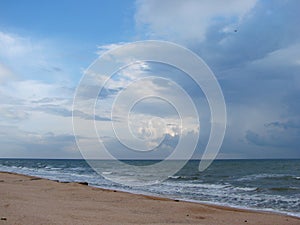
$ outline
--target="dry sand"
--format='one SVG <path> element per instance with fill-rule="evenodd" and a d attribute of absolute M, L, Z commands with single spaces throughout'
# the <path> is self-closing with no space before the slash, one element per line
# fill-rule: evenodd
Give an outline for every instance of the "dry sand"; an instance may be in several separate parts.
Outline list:
<path fill-rule="evenodd" d="M 283 225 L 287 224 L 300 225 L 300 218 L 296 218 L 277 214 L 251 211 L 179 201 L 120 192 L 101 189 L 77 183 L 61 183 L 44 179 L 8 173 L 0 173 L 0 225 L 5 224 L 18 224 L 22 225 L 39 224 L 61 224 L 68 225 L 85 224 L 89 225 L 94 224 L 123 224 L 183 224 L 228 225 Z"/>

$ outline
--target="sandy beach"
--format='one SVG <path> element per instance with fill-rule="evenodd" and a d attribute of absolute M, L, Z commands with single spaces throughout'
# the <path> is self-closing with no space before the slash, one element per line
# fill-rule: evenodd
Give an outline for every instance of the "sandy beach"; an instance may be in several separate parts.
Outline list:
<path fill-rule="evenodd" d="M 223 224 L 238 225 L 242 224 L 257 225 L 261 224 L 268 225 L 295 225 L 300 224 L 300 218 L 297 218 L 278 214 L 243 210 L 225 207 L 207 205 L 203 204 L 186 202 L 162 198 L 133 194 L 91 187 L 85 184 L 73 183 L 63 183 L 34 177 L 2 172 L 0 175 L 0 224 L 66 224 L 154 224 L 192 224 L 219 225 Z"/>

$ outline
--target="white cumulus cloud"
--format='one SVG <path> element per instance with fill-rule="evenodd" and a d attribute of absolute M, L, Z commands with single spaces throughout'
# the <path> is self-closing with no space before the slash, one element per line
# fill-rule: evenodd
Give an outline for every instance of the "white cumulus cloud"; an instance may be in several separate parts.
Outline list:
<path fill-rule="evenodd" d="M 249 0 L 243 1 L 235 0 L 217 1 L 219 0 L 207 1 L 190 0 L 184 1 L 177 0 L 177 1 L 168 0 L 164 1 L 154 0 L 145 1 L 141 0 L 137 2 L 137 11 L 135 17 L 137 25 L 141 28 L 146 27 L 149 31 L 148 35 L 156 37 L 167 37 L 169 40 L 174 38 L 184 40 L 193 40 L 195 39 L 204 40 L 207 28 L 219 20 L 228 20 L 229 24 L 233 22 L 238 24 L 248 12 L 254 7 L 256 0 Z"/>

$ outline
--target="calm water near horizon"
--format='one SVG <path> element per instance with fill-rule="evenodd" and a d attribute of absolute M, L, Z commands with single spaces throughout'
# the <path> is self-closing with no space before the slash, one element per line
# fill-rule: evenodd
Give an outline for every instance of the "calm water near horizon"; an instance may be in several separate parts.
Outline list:
<path fill-rule="evenodd" d="M 203 172 L 198 172 L 198 161 L 189 161 L 178 173 L 161 183 L 146 186 L 134 187 L 118 184 L 105 179 L 94 171 L 84 160 L 54 159 L 0 159 L 0 171 L 12 172 L 41 177 L 56 180 L 74 182 L 87 182 L 93 186 L 104 188 L 120 190 L 135 193 L 139 193 L 151 195 L 157 195 L 171 198 L 191 201 L 211 203 L 242 208 L 246 208 L 281 212 L 300 217 L 300 159 L 248 160 L 215 160 L 209 168 Z M 114 175 L 115 171 L 110 161 L 101 161 L 108 169 L 102 173 Z M 128 161 L 126 163 L 137 165 L 144 165 L 154 163 L 157 161 Z M 134 177 L 136 174 L 129 174 Z M 121 171 L 125 173 L 129 171 Z"/>

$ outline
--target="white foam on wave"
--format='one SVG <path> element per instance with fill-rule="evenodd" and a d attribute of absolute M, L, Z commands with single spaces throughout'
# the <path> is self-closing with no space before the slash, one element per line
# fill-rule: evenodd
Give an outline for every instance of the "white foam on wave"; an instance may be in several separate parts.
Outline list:
<path fill-rule="evenodd" d="M 294 177 L 290 174 L 274 174 L 262 173 L 260 174 L 253 174 L 242 177 L 237 179 L 237 181 L 250 181 L 259 179 L 270 178 L 277 178 L 290 177 Z M 299 178 L 300 180 L 300 177 L 298 177 Z M 296 178 L 297 180 L 297 177 Z"/>
<path fill-rule="evenodd" d="M 198 188 L 211 190 L 212 189 L 221 189 L 228 188 L 231 186 L 228 184 L 218 184 L 200 183 L 196 183 L 178 182 L 164 182 L 164 185 L 175 187 L 188 188 Z"/>
<path fill-rule="evenodd" d="M 101 173 L 104 175 L 111 175 L 113 173 L 110 171 L 105 171 Z"/>
<path fill-rule="evenodd" d="M 177 176 L 173 175 L 175 176 L 168 176 L 168 178 L 173 179 L 177 179 L 181 178 L 181 176 Z"/>
<path fill-rule="evenodd" d="M 242 191 L 251 191 L 249 192 L 253 191 L 256 191 L 257 189 L 257 187 L 234 187 L 235 190 Z"/>

